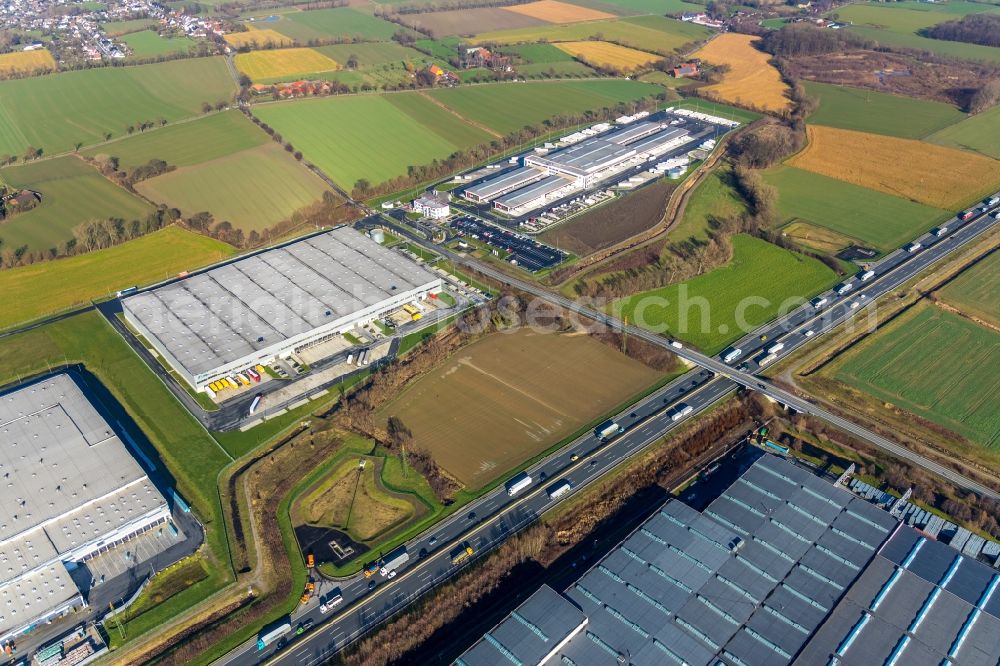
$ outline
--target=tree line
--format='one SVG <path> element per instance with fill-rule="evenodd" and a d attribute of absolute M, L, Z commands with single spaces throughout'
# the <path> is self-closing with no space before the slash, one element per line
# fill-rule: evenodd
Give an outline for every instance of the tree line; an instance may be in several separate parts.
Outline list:
<path fill-rule="evenodd" d="M 1000 15 L 989 13 L 968 14 L 958 20 L 946 21 L 920 30 L 918 34 L 935 39 L 962 42 L 1000 48 Z"/>

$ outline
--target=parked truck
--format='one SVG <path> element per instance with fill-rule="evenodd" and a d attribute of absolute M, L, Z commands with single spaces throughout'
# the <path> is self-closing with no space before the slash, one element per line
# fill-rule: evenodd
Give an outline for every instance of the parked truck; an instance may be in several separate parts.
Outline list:
<path fill-rule="evenodd" d="M 624 432 L 624 428 L 614 421 L 609 419 L 597 427 L 594 432 L 596 437 L 602 441 L 606 441 L 619 434 Z"/>
<path fill-rule="evenodd" d="M 262 393 L 257 393 L 254 398 L 250 406 L 248 411 L 248 415 L 252 416 L 257 410 L 259 406 L 262 399 Z"/>
<path fill-rule="evenodd" d="M 258 651 L 262 651 L 269 645 L 276 642 L 291 632 L 291 625 L 290 618 L 287 617 L 274 624 L 269 628 L 265 628 L 258 636 L 257 647 Z"/>
<path fill-rule="evenodd" d="M 529 487 L 532 483 L 533 479 L 527 472 L 521 472 L 509 480 L 506 484 L 507 492 L 509 496 L 514 496 L 519 492 Z"/>
<path fill-rule="evenodd" d="M 396 576 L 397 569 L 409 560 L 409 556 L 405 546 L 400 546 L 383 559 L 382 565 L 379 571 L 380 575 L 389 578 Z"/>

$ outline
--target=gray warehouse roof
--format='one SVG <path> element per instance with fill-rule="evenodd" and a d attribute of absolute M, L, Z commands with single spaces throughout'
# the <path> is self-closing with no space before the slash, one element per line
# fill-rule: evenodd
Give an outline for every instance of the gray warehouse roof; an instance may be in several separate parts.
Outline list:
<path fill-rule="evenodd" d="M 517 190 L 505 196 L 496 199 L 495 203 L 503 205 L 511 209 L 514 209 L 567 186 L 570 183 L 563 177 L 555 175 L 548 176 L 541 180 L 528 186 Z"/>
<path fill-rule="evenodd" d="M 61 560 L 68 553 L 100 539 L 167 504 L 113 429 L 109 426 L 69 375 L 61 373 L 0 396 L 0 470 L 6 482 L 0 486 L 0 635 L 75 597 L 78 592 Z"/>
<path fill-rule="evenodd" d="M 628 146 L 634 149 L 637 154 L 651 150 L 675 140 L 690 135 L 687 129 L 676 128 L 667 129 L 635 142 Z"/>
<path fill-rule="evenodd" d="M 540 664 L 558 646 L 578 632 L 587 623 L 587 618 L 580 609 L 550 587 L 544 585 L 531 596 L 456 661 L 456 666 L 489 666 L 499 663 L 512 663 L 502 661 L 509 655 L 526 664 Z"/>
<path fill-rule="evenodd" d="M 627 159 L 636 153 L 635 149 L 631 146 L 622 146 L 600 137 L 595 137 L 581 142 L 570 147 L 556 151 L 544 156 L 534 155 L 526 158 L 526 164 L 532 164 L 550 167 L 557 167 L 576 176 L 585 176 Z"/>
<path fill-rule="evenodd" d="M 764 666 L 789 664 L 892 531 L 897 522 L 885 512 L 783 460 L 765 454 L 701 514 L 679 501 L 671 501 L 566 591 L 566 596 L 586 614 L 589 623 L 544 664 L 548 665 L 605 666 L 624 654 L 634 666 L 659 666 L 665 664 Z M 507 664 L 500 659 L 479 664 Z"/>
<path fill-rule="evenodd" d="M 830 663 L 833 658 L 841 666 L 861 666 L 873 663 L 922 666 L 947 663 L 959 666 L 997 666 L 1000 651 L 1000 573 L 984 564 L 961 554 L 954 549 L 924 536 L 902 524 L 872 563 L 848 590 L 842 602 L 805 648 L 795 663 L 799 666 Z"/>
<path fill-rule="evenodd" d="M 482 200 L 489 200 L 512 189 L 523 186 L 541 179 L 545 174 L 539 170 L 529 167 L 520 167 L 497 176 L 464 190 L 466 194 L 470 194 Z"/>
<path fill-rule="evenodd" d="M 350 227 L 345 226 L 253 255 L 173 283 L 122 300 L 125 313 L 141 323 L 159 345 L 167 350 L 194 377 L 335 321 L 341 320 L 400 294 L 427 286 L 440 278 L 405 257 L 382 246 Z"/>
<path fill-rule="evenodd" d="M 633 124 L 625 128 L 603 136 L 609 142 L 621 145 L 629 143 L 659 131 L 667 124 L 662 122 L 645 121 Z"/>

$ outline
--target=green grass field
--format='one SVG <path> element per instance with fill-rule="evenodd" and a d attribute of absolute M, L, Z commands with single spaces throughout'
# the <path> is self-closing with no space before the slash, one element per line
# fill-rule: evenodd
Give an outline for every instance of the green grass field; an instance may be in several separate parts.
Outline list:
<path fill-rule="evenodd" d="M 582 63 L 577 61 L 570 61 L 568 62 L 562 62 L 542 63 L 519 65 L 515 66 L 515 70 L 520 74 L 529 78 L 545 78 L 574 77 L 581 78 L 595 75 L 595 71 Z"/>
<path fill-rule="evenodd" d="M 968 59 L 1000 62 L 1000 49 L 981 45 L 927 38 L 917 34 L 921 29 L 974 12 L 1000 12 L 1000 6 L 983 3 L 959 2 L 950 2 L 939 5 L 926 3 L 909 2 L 872 5 L 868 4 L 855 4 L 834 9 L 842 21 L 850 21 L 853 25 L 850 29 L 863 37 L 874 40 L 883 45 L 927 50 L 935 53 Z"/>
<path fill-rule="evenodd" d="M 705 27 L 660 16 L 640 16 L 614 20 L 597 21 L 569 24 L 558 24 L 481 33 L 473 40 L 478 43 L 489 42 L 504 44 L 517 44 L 547 41 L 551 42 L 587 40 L 601 34 L 604 40 L 612 41 L 641 50 L 663 53 L 670 52 L 681 46 L 706 39 L 713 32 Z"/>
<path fill-rule="evenodd" d="M 0 271 L 0 292 L 5 295 L 6 305 L 0 312 L 0 330 L 106 297 L 126 287 L 157 282 L 185 270 L 190 270 L 225 259 L 237 252 L 232 246 L 175 226 L 171 226 L 115 247 L 53 261 Z"/>
<path fill-rule="evenodd" d="M 373 183 L 378 183 L 406 173 L 408 164 L 423 164 L 446 157 L 456 150 L 491 140 L 489 135 L 464 123 L 458 118 L 426 100 L 396 99 L 417 96 L 417 92 L 381 96 L 373 95 L 305 100 L 257 107 L 256 114 L 303 151 L 307 158 L 343 187 L 351 189 L 359 178 L 366 178 Z M 410 115 L 406 109 L 419 108 L 419 115 Z"/>
<path fill-rule="evenodd" d="M 981 153 L 985 155 L 1000 159 L 1000 112 L 1000 105 L 974 116 L 969 117 L 961 122 L 946 128 L 928 137 L 927 140 L 931 142 Z"/>
<path fill-rule="evenodd" d="M 782 166 L 766 172 L 765 181 L 779 190 L 778 209 L 784 221 L 798 218 L 843 234 L 884 252 L 892 250 L 950 216 L 949 212 L 797 168 Z"/>
<path fill-rule="evenodd" d="M 133 52 L 129 57 L 136 58 L 147 58 L 176 53 L 186 53 L 194 43 L 191 39 L 184 37 L 166 38 L 162 37 L 156 32 L 152 30 L 145 30 L 125 35 L 123 40 Z"/>
<path fill-rule="evenodd" d="M 271 139 L 235 109 L 160 128 L 83 151 L 87 156 L 108 155 L 118 157 L 121 168 L 129 168 L 147 163 L 150 159 L 161 159 L 174 166 L 191 166 L 263 144 Z"/>
<path fill-rule="evenodd" d="M 945 301 L 957 308 L 965 314 L 972 316 L 1000 329 L 1000 299 L 996 298 L 1000 290 L 1000 253 L 994 251 L 974 266 L 964 271 L 944 288 L 940 292 Z"/>
<path fill-rule="evenodd" d="M 658 86 L 625 80 L 602 80 L 484 85 L 473 87 L 435 90 L 429 94 L 464 117 L 483 124 L 502 134 L 507 134 L 528 124 L 536 124 L 557 114 L 577 114 L 587 110 L 613 106 L 619 102 L 633 100 L 655 94 L 661 90 Z"/>
<path fill-rule="evenodd" d="M 850 351 L 847 359 L 836 371 L 835 378 L 880 400 L 889 402 L 945 427 L 983 446 L 994 448 L 1000 441 L 1000 373 L 995 372 L 1000 365 L 1000 334 L 931 305 L 924 305 L 884 328 L 873 340 L 861 343 L 860 349 Z"/>
<path fill-rule="evenodd" d="M 41 193 L 43 199 L 34 209 L 11 217 L 0 224 L 0 237 L 3 241 L 3 247 L 13 249 L 27 244 L 30 251 L 50 249 L 73 237 L 73 227 L 93 219 L 120 218 L 125 220 L 144 219 L 152 209 L 147 203 L 101 176 L 98 171 L 75 156 L 68 155 L 61 157 L 3 169 L 0 173 L 0 178 L 14 187 L 30 189 Z"/>
<path fill-rule="evenodd" d="M 819 109 L 808 118 L 811 123 L 906 138 L 920 139 L 962 121 L 968 116 L 953 106 L 938 102 L 904 97 L 854 88 L 809 82 L 804 82 L 807 93 L 820 101 Z"/>
<path fill-rule="evenodd" d="M 445 60 L 458 54 L 456 48 L 461 39 L 454 37 L 445 37 L 437 40 L 427 39 L 417 39 L 414 46 L 421 50 L 431 53 L 434 57 Z"/>
<path fill-rule="evenodd" d="M 0 82 L 0 152 L 20 156 L 29 145 L 51 153 L 70 150 L 78 143 L 87 146 L 103 140 L 106 132 L 115 137 L 126 135 L 126 127 L 139 121 L 156 121 L 161 118 L 172 121 L 200 114 L 202 103 L 229 100 L 236 90 L 222 57 L 180 60 L 133 67 L 117 67 L 67 72 L 45 76 Z"/>
<path fill-rule="evenodd" d="M 669 235 L 672 241 L 680 241 L 692 238 L 702 241 L 707 239 L 711 218 L 724 218 L 738 215 L 746 210 L 746 206 L 728 182 L 729 171 L 717 169 L 707 176 L 697 187 L 688 200 L 682 219 Z"/>
<path fill-rule="evenodd" d="M 838 276 L 821 262 L 746 235 L 732 237 L 734 255 L 731 262 L 686 282 L 620 299 L 611 306 L 613 312 L 640 326 L 669 334 L 696 346 L 706 353 L 717 353 L 732 341 L 775 317 L 783 305 L 793 301 L 801 302 L 835 283 Z"/>
<path fill-rule="evenodd" d="M 315 48 L 316 50 L 331 58 L 345 67 L 351 55 L 357 57 L 359 69 L 368 68 L 388 64 L 401 64 L 406 61 L 415 62 L 427 60 L 428 56 L 414 49 L 403 46 L 395 42 L 375 42 L 373 43 L 339 44 Z"/>
<path fill-rule="evenodd" d="M 328 37 L 361 37 L 363 41 L 389 41 L 394 33 L 400 30 L 399 26 L 366 13 L 345 7 L 325 9 L 285 14 L 286 19 Z M 296 36 L 286 32 L 286 26 L 279 21 L 275 29 L 294 38 Z M 271 24 L 261 24 L 270 27 Z"/>
<path fill-rule="evenodd" d="M 277 143 L 271 142 L 264 145 L 234 153 L 195 165 L 181 168 L 137 184 L 136 189 L 149 199 L 179 208 L 186 216 L 202 211 L 210 211 L 217 221 L 228 221 L 244 231 L 261 230 L 289 217 L 294 211 L 320 199 L 327 188 L 321 180 L 299 163 Z"/>
<path fill-rule="evenodd" d="M 145 18 L 104 23 L 100 26 L 109 36 L 117 36 L 149 29 L 153 28 L 158 22 L 154 19 Z"/>

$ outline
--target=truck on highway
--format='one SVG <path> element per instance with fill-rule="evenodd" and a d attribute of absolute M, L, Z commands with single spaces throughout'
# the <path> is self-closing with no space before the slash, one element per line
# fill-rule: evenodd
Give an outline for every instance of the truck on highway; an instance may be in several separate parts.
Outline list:
<path fill-rule="evenodd" d="M 262 651 L 269 645 L 276 642 L 291 632 L 292 628 L 291 624 L 290 617 L 286 617 L 274 624 L 269 628 L 265 628 L 258 636 L 257 647 L 258 651 Z"/>
<path fill-rule="evenodd" d="M 451 559 L 452 565 L 459 565 L 473 555 L 475 551 L 468 543 L 465 543 L 460 546 L 451 552 Z"/>
<path fill-rule="evenodd" d="M 848 292 L 853 289 L 853 284 L 849 282 L 845 282 L 838 285 L 835 290 L 838 295 L 842 295 Z"/>
<path fill-rule="evenodd" d="M 937 237 L 944 236 L 948 231 L 948 226 L 942 226 L 932 229 L 932 233 Z"/>
<path fill-rule="evenodd" d="M 758 366 L 763 367 L 769 364 L 777 359 L 777 355 L 773 353 L 765 355 L 758 360 Z"/>
<path fill-rule="evenodd" d="M 872 270 L 866 270 L 858 274 L 858 278 L 859 278 L 861 282 L 865 282 L 869 280 L 875 276 L 875 272 Z"/>
<path fill-rule="evenodd" d="M 964 211 L 957 216 L 959 220 L 966 221 L 970 220 L 974 216 L 975 212 L 972 208 L 968 210 Z"/>
<path fill-rule="evenodd" d="M 602 441 L 607 441 L 613 437 L 625 431 L 624 428 L 614 421 L 609 419 L 598 426 L 594 432 L 596 437 Z"/>
<path fill-rule="evenodd" d="M 906 251 L 909 253 L 913 253 L 917 251 L 922 247 L 921 243 L 915 241 L 906 247 Z"/>
<path fill-rule="evenodd" d="M 767 354 L 776 354 L 780 351 L 784 349 L 784 345 L 783 342 L 779 342 L 767 348 Z"/>
<path fill-rule="evenodd" d="M 405 546 L 400 546 L 383 559 L 383 562 L 379 572 L 383 577 L 391 578 L 395 576 L 399 567 L 406 563 L 409 559 L 409 555 Z"/>
<path fill-rule="evenodd" d="M 521 472 L 508 481 L 505 486 L 509 496 L 514 496 L 519 492 L 529 487 L 532 483 L 533 479 L 527 472 Z"/>
<path fill-rule="evenodd" d="M 993 207 L 1000 204 L 1000 196 L 995 195 L 990 197 L 984 201 L 987 207 Z"/>
<path fill-rule="evenodd" d="M 731 363 L 741 356 L 743 352 L 741 348 L 732 348 L 723 355 L 723 361 L 728 364 Z"/>
<path fill-rule="evenodd" d="M 827 303 L 828 299 L 825 297 L 818 297 L 813 299 L 810 303 L 813 308 L 818 309 Z"/>
<path fill-rule="evenodd" d="M 677 404 L 671 411 L 671 420 L 674 422 L 678 421 L 689 414 L 693 412 L 693 407 L 683 402 Z"/>
<path fill-rule="evenodd" d="M 546 491 L 550 499 L 556 499 L 568 493 L 573 487 L 571 483 L 568 480 L 564 479 L 552 485 Z"/>

